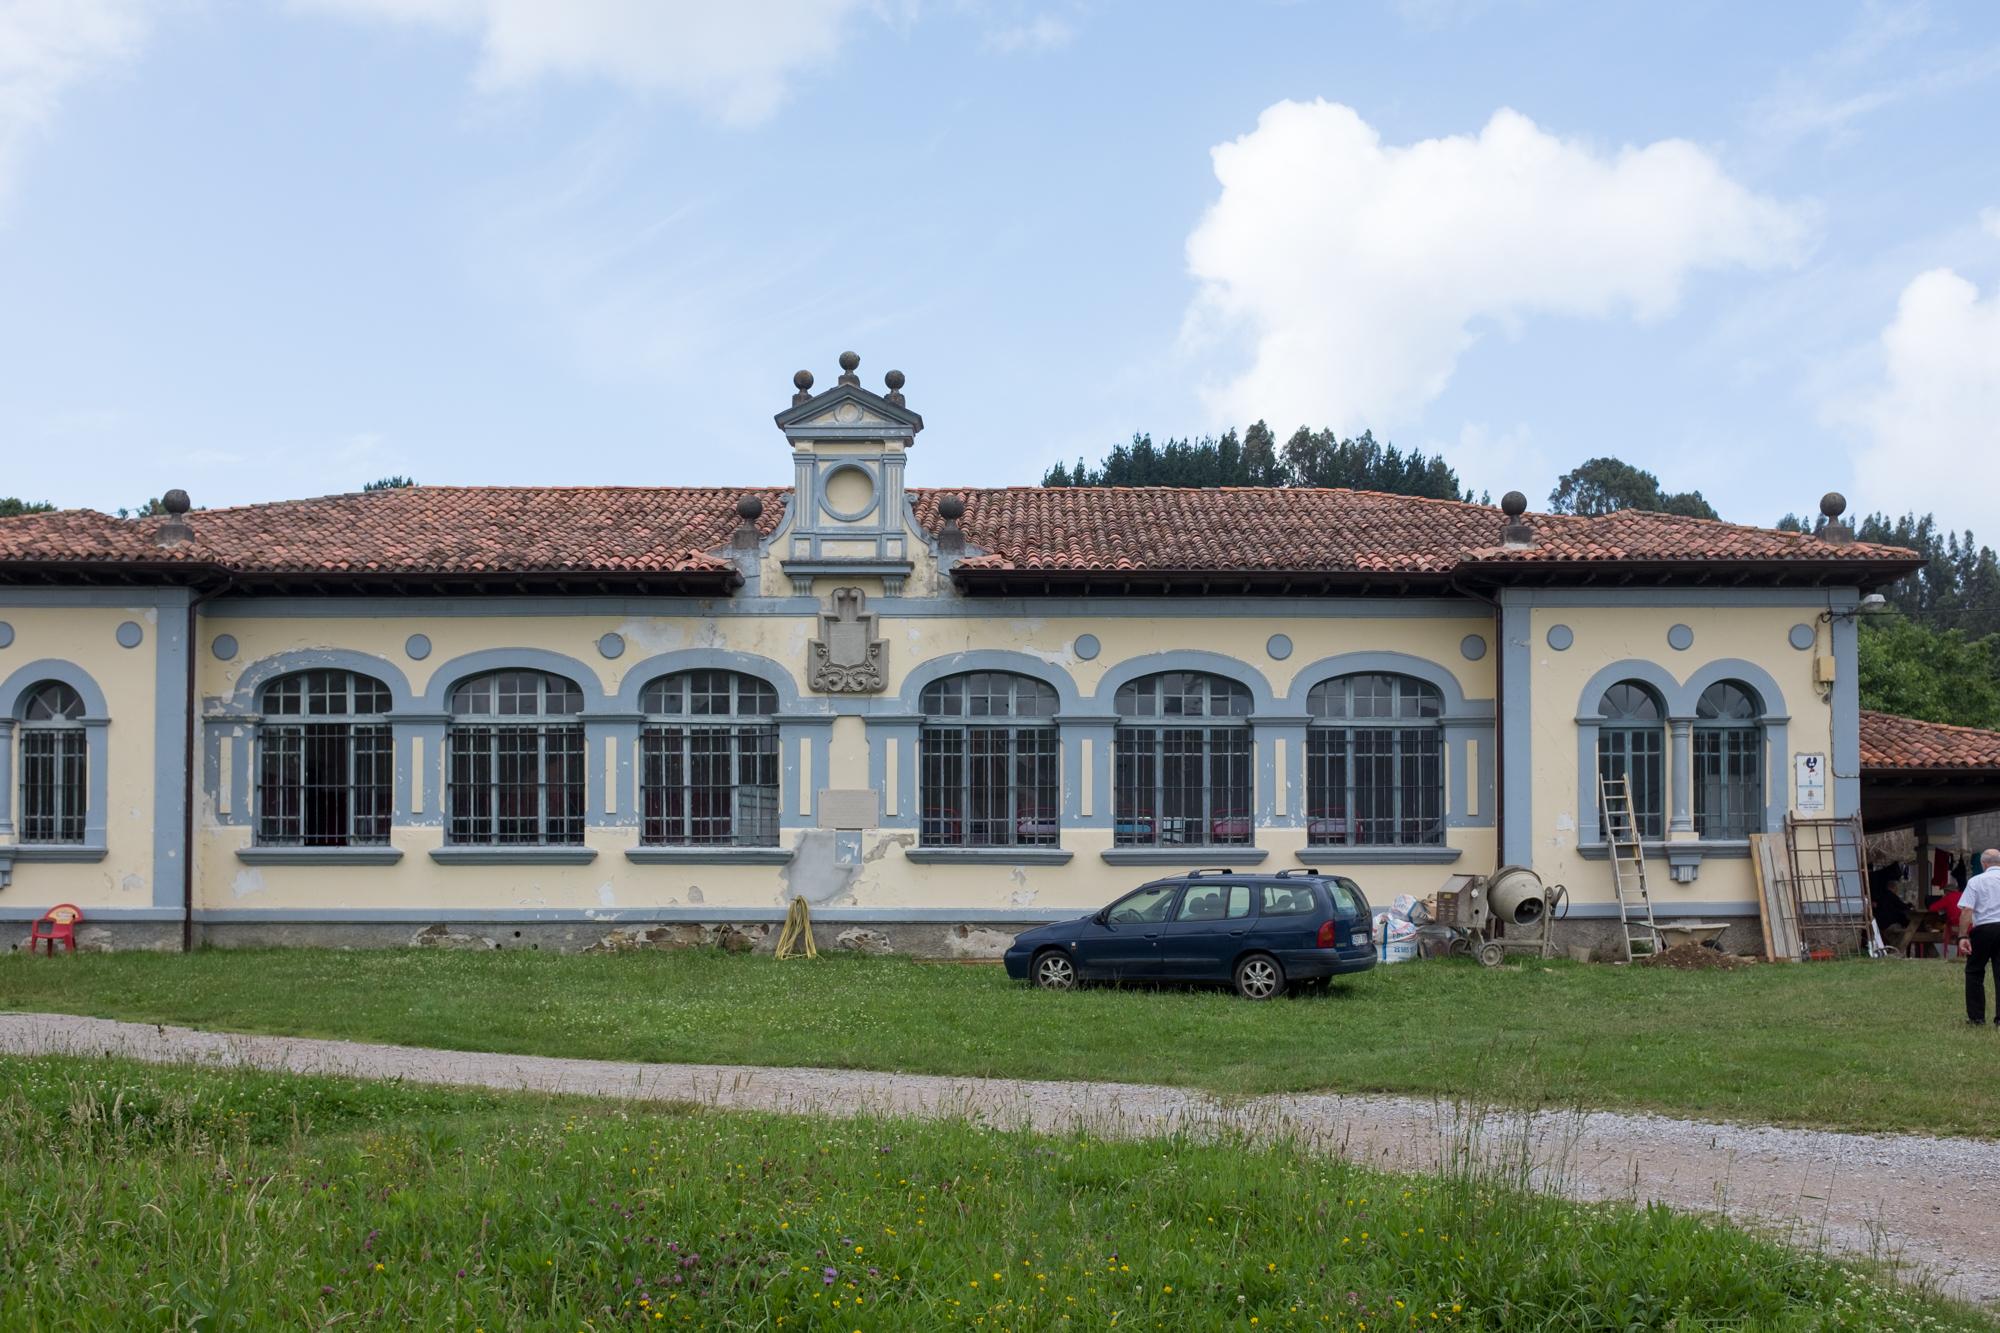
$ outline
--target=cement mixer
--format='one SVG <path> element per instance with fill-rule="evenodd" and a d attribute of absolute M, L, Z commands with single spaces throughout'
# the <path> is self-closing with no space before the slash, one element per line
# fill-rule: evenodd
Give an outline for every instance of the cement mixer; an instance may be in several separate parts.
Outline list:
<path fill-rule="evenodd" d="M 1545 886 L 1537 873 L 1524 866 L 1503 866 L 1491 876 L 1453 875 L 1438 894 L 1438 923 L 1462 931 L 1466 949 L 1485 966 L 1498 966 L 1510 952 L 1550 957 L 1553 950 L 1553 922 L 1567 914 L 1567 892 L 1563 885 Z"/>

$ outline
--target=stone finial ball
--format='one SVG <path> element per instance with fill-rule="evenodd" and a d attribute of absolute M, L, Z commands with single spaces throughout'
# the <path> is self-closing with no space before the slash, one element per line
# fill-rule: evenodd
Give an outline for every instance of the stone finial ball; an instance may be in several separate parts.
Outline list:
<path fill-rule="evenodd" d="M 1822 499 L 1820 503 L 1820 513 L 1829 520 L 1836 519 L 1846 510 L 1847 502 L 1844 496 L 1838 492 L 1829 492 Z"/>
<path fill-rule="evenodd" d="M 759 518 L 763 511 L 763 502 L 761 498 L 755 495 L 745 495 L 739 499 L 736 505 L 736 511 L 741 519 L 747 522 L 753 522 Z"/>
<path fill-rule="evenodd" d="M 814 377 L 811 371 L 802 368 L 794 374 L 793 381 L 798 391 L 805 392 L 810 390 L 814 382 Z"/>
<path fill-rule="evenodd" d="M 956 521 L 962 517 L 965 511 L 965 503 L 961 497 L 954 495 L 946 495 L 938 500 L 938 511 L 941 517 L 949 521 Z"/>
<path fill-rule="evenodd" d="M 191 508 L 190 498 L 184 489 L 175 488 L 167 491 L 162 498 L 162 505 L 167 513 L 178 516 L 186 514 Z"/>
<path fill-rule="evenodd" d="M 1504 514 L 1511 518 L 1518 518 L 1527 511 L 1527 500 L 1524 494 L 1518 491 L 1509 491 L 1502 498 L 1500 506 Z"/>
<path fill-rule="evenodd" d="M 860 358 L 856 352 L 846 351 L 839 355 L 839 364 L 844 372 L 852 374 L 858 366 Z"/>
<path fill-rule="evenodd" d="M 885 384 L 891 392 L 901 391 L 906 381 L 904 374 L 899 370 L 892 369 L 885 374 Z"/>

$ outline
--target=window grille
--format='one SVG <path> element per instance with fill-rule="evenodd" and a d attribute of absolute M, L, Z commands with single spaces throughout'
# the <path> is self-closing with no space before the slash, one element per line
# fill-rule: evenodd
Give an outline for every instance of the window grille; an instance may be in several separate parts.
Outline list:
<path fill-rule="evenodd" d="M 1638 833 L 1643 840 L 1661 840 L 1665 833 L 1665 735 L 1661 702 L 1646 686 L 1630 681 L 1612 685 L 1600 701 L 1600 714 L 1605 720 L 1598 732 L 1598 764 L 1600 777 L 1609 780 L 1628 779 Z M 1587 799 L 1596 800 L 1594 792 Z"/>
<path fill-rule="evenodd" d="M 452 844 L 503 846 L 580 844 L 583 840 L 586 798 L 584 729 L 579 719 L 583 696 L 573 681 L 538 671 L 501 671 L 470 679 L 454 688 L 449 736 L 447 840 Z"/>
<path fill-rule="evenodd" d="M 262 692 L 257 800 L 256 835 L 259 845 L 303 847 L 379 846 L 388 844 L 393 813 L 393 738 L 386 716 L 392 709 L 390 691 L 381 681 L 359 673 L 333 669 L 298 672 L 272 681 Z"/>
<path fill-rule="evenodd" d="M 640 696 L 647 718 L 641 734 L 642 844 L 654 845 L 721 846 L 774 846 L 778 844 L 780 797 L 778 736 L 773 718 L 777 710 L 777 693 L 769 683 L 734 671 L 704 670 L 672 674 L 649 683 Z"/>
<path fill-rule="evenodd" d="M 1307 735 L 1307 842 L 1321 846 L 1441 845 L 1444 840 L 1444 773 L 1441 694 L 1435 687 L 1415 678 L 1391 674 L 1357 674 L 1320 682 L 1308 692 L 1308 711 L 1312 719 Z"/>
<path fill-rule="evenodd" d="M 1249 845 L 1252 833 L 1252 741 L 1248 718 L 1252 705 L 1248 690 L 1238 683 L 1202 673 L 1166 671 L 1121 686 L 1114 699 L 1119 721 L 1114 734 L 1114 844 L 1122 846 Z"/>
<path fill-rule="evenodd" d="M 21 720 L 21 816 L 20 839 L 23 843 L 81 844 L 86 836 L 88 745 L 82 699 L 71 686 L 51 680 L 31 690 Z"/>
<path fill-rule="evenodd" d="M 1052 687 L 1032 678 L 1004 672 L 975 672 L 945 678 L 927 686 L 920 697 L 924 720 L 919 740 L 921 845 L 943 847 L 1056 846 L 1060 829 L 1059 746 L 1055 721 L 1057 697 Z"/>
<path fill-rule="evenodd" d="M 1722 681 L 1708 687 L 1698 700 L 1692 738 L 1694 820 L 1700 837 L 1708 839 L 1746 839 L 1751 833 L 1764 831 L 1763 707 L 1754 694 L 1734 682 Z"/>

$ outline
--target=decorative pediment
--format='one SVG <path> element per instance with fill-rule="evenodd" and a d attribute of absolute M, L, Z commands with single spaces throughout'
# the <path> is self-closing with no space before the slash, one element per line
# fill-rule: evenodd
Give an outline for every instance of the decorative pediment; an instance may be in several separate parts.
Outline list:
<path fill-rule="evenodd" d="M 810 594 L 818 580 L 847 582 L 860 578 L 881 578 L 883 595 L 898 596 L 913 568 L 912 547 L 922 536 L 909 530 L 903 475 L 906 453 L 923 424 L 920 416 L 907 408 L 902 392 L 905 377 L 894 369 L 885 375 L 886 395 L 862 389 L 856 372 L 860 357 L 848 351 L 840 356 L 841 373 L 835 386 L 815 396 L 811 371 L 798 371 L 792 405 L 775 418 L 791 445 L 795 467 L 795 498 L 778 539 L 781 566 L 797 593 Z"/>
<path fill-rule="evenodd" d="M 797 390 L 791 406 L 777 414 L 774 421 L 796 445 L 815 440 L 866 439 L 901 440 L 906 446 L 923 427 L 922 417 L 906 407 L 901 390 L 904 378 L 900 372 L 891 370 L 885 378 L 889 393 L 881 395 L 862 388 L 855 371 L 860 359 L 850 351 L 841 357 L 842 373 L 835 385 L 818 394 L 810 393 L 814 377 L 803 369 L 793 378 Z"/>

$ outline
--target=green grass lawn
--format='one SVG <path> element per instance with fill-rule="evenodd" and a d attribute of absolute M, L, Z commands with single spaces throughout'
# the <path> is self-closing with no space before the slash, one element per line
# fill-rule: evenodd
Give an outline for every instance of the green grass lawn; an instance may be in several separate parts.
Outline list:
<path fill-rule="evenodd" d="M 985 1131 L 962 1122 L 833 1122 L 72 1059 L 0 1059 L 0 1325 L 9 1328 L 386 1327 L 483 1329 L 669 1327 L 771 1330 L 994 1329 L 1771 1329 L 1992 1328 L 1979 1313 L 1706 1220 L 1655 1209 L 1567 1204 L 1471 1176 L 1400 1178 L 1275 1148 L 1169 1140 L 1117 1143 Z"/>
<path fill-rule="evenodd" d="M 509 950 L 497 953 L 292 950 L 0 958 L 0 1008 L 59 1011 L 217 1028 L 495 1051 L 641 1060 L 827 1066 L 973 1075 L 1159 1082 L 1237 1093 L 1314 1089 L 1460 1095 L 1496 1102 L 1641 1108 L 1707 1118 L 1991 1136 L 2000 1124 L 2000 1034 L 1964 1027 L 1957 965 L 1869 961 L 1693 973 L 1550 962 L 1485 970 L 1471 964 L 1427 963 L 1381 968 L 1319 994 L 1255 1005 L 1218 992 L 1100 988 L 1052 995 L 1009 982 L 999 969 L 841 955 L 800 962 L 702 951 L 580 956 Z"/>

